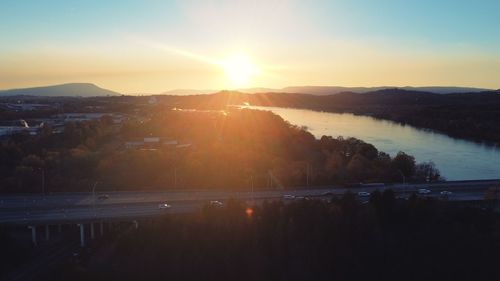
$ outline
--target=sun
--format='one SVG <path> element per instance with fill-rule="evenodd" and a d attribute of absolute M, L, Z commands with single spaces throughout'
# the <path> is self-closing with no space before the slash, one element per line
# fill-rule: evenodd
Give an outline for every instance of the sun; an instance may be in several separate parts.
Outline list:
<path fill-rule="evenodd" d="M 222 61 L 221 64 L 227 78 L 232 87 L 240 87 L 248 85 L 249 80 L 260 71 L 258 69 L 249 57 L 243 54 L 234 54 L 229 56 Z"/>

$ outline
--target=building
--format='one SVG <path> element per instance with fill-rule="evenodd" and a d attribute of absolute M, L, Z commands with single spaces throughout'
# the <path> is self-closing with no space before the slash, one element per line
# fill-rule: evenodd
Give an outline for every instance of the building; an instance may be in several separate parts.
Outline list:
<path fill-rule="evenodd" d="M 0 103 L 0 107 L 8 110 L 17 111 L 32 111 L 36 110 L 49 109 L 54 107 L 51 105 L 45 104 L 25 103 Z"/>
<path fill-rule="evenodd" d="M 145 137 L 142 139 L 131 140 L 125 142 L 124 145 L 126 149 L 143 149 L 162 148 L 176 149 L 189 148 L 191 145 L 191 143 L 187 143 L 181 144 L 176 140 L 170 138 L 152 137 Z"/>
<path fill-rule="evenodd" d="M 121 124 L 126 118 L 126 116 L 122 114 L 118 113 L 65 113 L 61 114 L 58 114 L 54 116 L 53 115 L 53 119 L 58 119 L 65 123 L 72 122 L 81 122 L 95 120 L 99 119 L 103 117 L 108 116 L 112 118 L 114 124 Z"/>
<path fill-rule="evenodd" d="M 20 120 L 8 121 L 0 121 L 0 136 L 8 136 L 14 134 L 23 132 L 36 133 L 36 128 L 30 128 L 28 124 L 25 120 L 21 119 Z"/>

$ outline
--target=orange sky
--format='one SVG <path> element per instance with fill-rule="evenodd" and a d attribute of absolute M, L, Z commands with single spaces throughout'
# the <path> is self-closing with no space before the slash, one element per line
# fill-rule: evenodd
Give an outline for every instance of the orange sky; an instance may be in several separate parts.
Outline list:
<path fill-rule="evenodd" d="M 449 6 L 429 1 L 383 4 L 376 14 L 371 1 L 362 4 L 349 1 L 308 2 L 279 0 L 275 1 L 156 1 L 148 2 L 129 0 L 119 1 L 120 5 L 98 1 L 87 1 L 80 3 L 52 0 L 47 2 L 29 1 L 9 1 L 0 3 L 0 88 L 4 89 L 74 82 L 88 82 L 123 93 L 159 93 L 172 89 L 223 89 L 257 87 L 277 88 L 302 85 L 371 86 L 467 86 L 500 89 L 500 33 L 498 17 L 488 17 L 497 6 L 466 4 L 442 14 L 440 9 Z"/>

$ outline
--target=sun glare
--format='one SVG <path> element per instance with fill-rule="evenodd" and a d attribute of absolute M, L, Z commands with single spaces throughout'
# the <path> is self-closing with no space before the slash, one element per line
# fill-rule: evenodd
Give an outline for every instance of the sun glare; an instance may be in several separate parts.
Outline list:
<path fill-rule="evenodd" d="M 246 86 L 251 78 L 258 73 L 258 69 L 256 65 L 251 61 L 249 57 L 243 54 L 236 54 L 228 57 L 222 61 L 221 65 L 223 69 L 228 80 L 232 87 L 239 87 Z"/>

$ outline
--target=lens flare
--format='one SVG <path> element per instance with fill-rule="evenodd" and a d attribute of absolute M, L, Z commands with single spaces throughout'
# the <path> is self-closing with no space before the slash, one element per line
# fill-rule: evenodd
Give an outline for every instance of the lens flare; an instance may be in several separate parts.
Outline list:
<path fill-rule="evenodd" d="M 253 215 L 253 209 L 249 207 L 247 208 L 246 208 L 245 212 L 248 217 L 252 217 Z"/>

